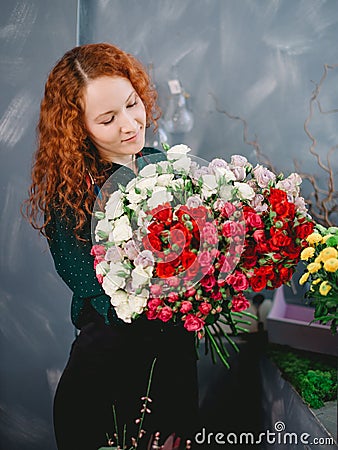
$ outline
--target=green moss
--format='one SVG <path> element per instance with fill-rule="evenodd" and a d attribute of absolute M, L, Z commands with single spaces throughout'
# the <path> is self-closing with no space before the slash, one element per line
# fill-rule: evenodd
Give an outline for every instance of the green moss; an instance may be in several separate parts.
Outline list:
<path fill-rule="evenodd" d="M 295 350 L 289 347 L 276 345 L 270 345 L 268 349 L 268 355 L 273 362 L 279 367 L 283 375 L 295 388 L 309 406 L 315 409 L 322 407 L 324 402 L 337 399 L 337 358 L 333 357 Z"/>

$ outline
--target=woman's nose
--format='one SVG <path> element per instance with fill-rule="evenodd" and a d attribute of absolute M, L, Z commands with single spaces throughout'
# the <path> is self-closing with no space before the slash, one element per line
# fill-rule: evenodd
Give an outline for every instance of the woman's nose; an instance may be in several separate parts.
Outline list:
<path fill-rule="evenodd" d="M 127 133 L 132 131 L 132 132 L 136 131 L 137 126 L 137 122 L 135 118 L 127 111 L 125 111 L 121 114 L 120 119 L 120 128 L 122 132 Z"/>

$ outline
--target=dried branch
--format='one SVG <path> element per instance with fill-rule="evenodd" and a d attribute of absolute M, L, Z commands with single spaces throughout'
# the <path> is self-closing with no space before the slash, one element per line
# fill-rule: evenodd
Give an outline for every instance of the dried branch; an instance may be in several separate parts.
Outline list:
<path fill-rule="evenodd" d="M 255 139 L 250 141 L 248 139 L 248 124 L 246 120 L 239 116 L 233 115 L 226 111 L 219 108 L 217 99 L 213 93 L 209 93 L 213 99 L 215 103 L 215 107 L 216 111 L 227 116 L 229 118 L 234 120 L 238 120 L 242 123 L 243 127 L 243 142 L 248 145 L 253 147 L 258 162 L 265 164 L 268 168 L 274 172 L 276 171 L 270 159 L 262 152 L 260 144 L 258 142 L 256 134 Z"/>

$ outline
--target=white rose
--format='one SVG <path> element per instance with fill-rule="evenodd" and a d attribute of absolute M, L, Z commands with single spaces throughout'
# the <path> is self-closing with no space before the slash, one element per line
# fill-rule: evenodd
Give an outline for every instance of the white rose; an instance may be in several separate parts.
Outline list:
<path fill-rule="evenodd" d="M 136 178 L 132 178 L 128 183 L 126 186 L 126 192 L 128 192 L 133 189 L 135 188 L 137 181 L 137 179 Z"/>
<path fill-rule="evenodd" d="M 105 276 L 109 271 L 110 266 L 109 265 L 106 261 L 101 261 L 101 262 L 97 264 L 95 270 L 97 275 L 100 275 Z"/>
<path fill-rule="evenodd" d="M 162 169 L 162 173 L 169 173 L 172 168 L 172 164 L 168 161 L 164 160 L 166 161 L 161 161 L 157 163 L 157 167 L 158 166 Z"/>
<path fill-rule="evenodd" d="M 189 172 L 190 167 L 191 163 L 191 158 L 185 157 L 181 157 L 181 158 L 177 160 L 173 163 L 173 167 L 175 171 L 179 171 L 184 170 L 185 172 Z"/>
<path fill-rule="evenodd" d="M 161 204 L 168 202 L 170 203 L 173 199 L 172 193 L 168 192 L 167 192 L 166 188 L 160 186 L 155 188 L 153 193 L 150 199 L 148 199 L 147 203 L 149 208 L 152 209 L 156 207 Z"/>
<path fill-rule="evenodd" d="M 157 179 L 157 185 L 160 186 L 166 186 L 170 185 L 174 177 L 174 174 L 161 174 L 163 175 L 159 175 Z"/>
<path fill-rule="evenodd" d="M 141 314 L 146 306 L 147 304 L 148 298 L 148 294 L 146 290 L 142 290 L 141 294 L 139 295 L 130 295 L 129 298 L 129 302 L 130 308 L 133 312 L 137 314 Z"/>
<path fill-rule="evenodd" d="M 270 181 L 274 181 L 276 178 L 275 174 L 262 165 L 256 165 L 252 172 L 256 180 L 258 185 L 263 188 L 267 187 Z"/>
<path fill-rule="evenodd" d="M 172 147 L 167 151 L 167 154 L 168 160 L 177 160 L 183 157 L 189 152 L 192 150 L 188 147 L 189 146 L 183 144 L 179 144 Z"/>
<path fill-rule="evenodd" d="M 149 164 L 143 168 L 139 173 L 140 176 L 145 177 L 152 177 L 156 175 L 156 165 L 154 164 Z"/>
<path fill-rule="evenodd" d="M 133 289 L 137 289 L 142 286 L 148 285 L 153 273 L 153 267 L 149 266 L 145 268 L 142 267 L 142 265 L 138 265 L 133 269 L 131 273 L 132 279 L 132 285 Z"/>
<path fill-rule="evenodd" d="M 111 194 L 105 206 L 106 216 L 109 219 L 114 219 L 121 216 L 123 213 L 122 193 L 118 190 Z"/>
<path fill-rule="evenodd" d="M 229 185 L 222 185 L 219 190 L 219 195 L 222 200 L 227 201 L 231 200 L 232 198 L 232 194 L 233 186 Z"/>
<path fill-rule="evenodd" d="M 255 192 L 247 183 L 235 182 L 234 185 L 237 190 L 237 194 L 240 199 L 245 200 L 252 200 L 255 196 Z"/>
<path fill-rule="evenodd" d="M 125 285 L 125 279 L 122 277 L 114 275 L 111 275 L 109 271 L 108 273 L 103 279 L 102 287 L 107 295 L 111 297 L 114 295 L 117 290 L 123 288 Z"/>
<path fill-rule="evenodd" d="M 116 306 L 115 309 L 117 316 L 122 320 L 127 323 L 131 323 L 132 321 L 132 315 L 133 313 L 130 307 L 130 306 L 129 302 L 123 302 Z"/>
<path fill-rule="evenodd" d="M 110 236 L 109 236 L 113 242 L 117 242 L 128 241 L 132 236 L 132 228 L 131 228 L 129 220 L 127 216 L 122 216 L 122 217 L 116 220 L 114 224 L 114 227 L 112 231 Z"/>
<path fill-rule="evenodd" d="M 138 180 L 135 186 L 135 188 L 140 190 L 143 191 L 149 190 L 153 189 L 157 182 L 157 176 L 152 177 L 145 178 Z"/>
<path fill-rule="evenodd" d="M 137 204 L 141 202 L 144 198 L 144 195 L 136 193 L 134 188 L 126 195 L 126 197 L 129 202 L 129 203 L 133 205 L 133 209 L 132 207 L 133 210 Z M 129 208 L 129 205 L 128 206 Z"/>
<path fill-rule="evenodd" d="M 95 231 L 95 238 L 96 242 L 99 242 L 101 239 L 99 235 L 99 231 L 100 232 L 108 236 L 112 229 L 112 225 L 108 220 L 106 216 L 104 219 L 99 220 L 96 226 Z"/>
<path fill-rule="evenodd" d="M 128 298 L 128 295 L 126 291 L 119 289 L 114 293 L 114 294 L 111 299 L 111 304 L 115 307 L 122 303 L 127 302 Z"/>

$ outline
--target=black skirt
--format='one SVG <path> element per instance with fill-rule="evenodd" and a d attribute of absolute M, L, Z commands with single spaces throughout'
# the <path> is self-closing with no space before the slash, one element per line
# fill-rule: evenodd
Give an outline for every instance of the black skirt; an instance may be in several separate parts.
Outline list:
<path fill-rule="evenodd" d="M 58 450 L 96 450 L 101 446 L 107 446 L 107 436 L 114 437 L 113 403 L 115 406 L 121 446 L 123 425 L 126 424 L 126 443 L 130 447 L 132 437 L 136 437 L 138 426 L 134 421 L 141 417 L 142 399 L 146 394 L 151 365 L 156 357 L 150 392 L 151 402 L 148 406 L 152 413 L 146 413 L 143 428 L 146 432 L 140 447 L 145 449 L 152 433 L 159 431 L 163 440 L 173 432 L 184 440 L 192 437 L 198 428 L 198 388 L 194 334 L 186 331 L 182 326 L 167 324 L 158 321 L 138 320 L 131 324 L 111 326 L 105 325 L 101 317 L 94 313 L 91 321 L 82 327 L 79 335 L 73 343 L 68 363 L 59 382 L 54 401 L 54 424 Z"/>

